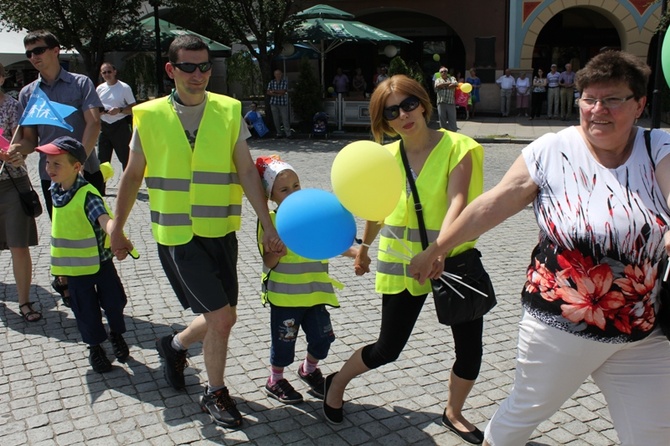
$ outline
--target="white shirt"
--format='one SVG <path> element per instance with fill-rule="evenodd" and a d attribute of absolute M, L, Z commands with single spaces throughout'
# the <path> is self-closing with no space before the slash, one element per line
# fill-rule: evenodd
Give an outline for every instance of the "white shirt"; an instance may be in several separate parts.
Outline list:
<path fill-rule="evenodd" d="M 118 80 L 114 85 L 110 85 L 105 82 L 99 85 L 96 89 L 96 91 L 105 109 L 108 110 L 116 107 L 121 108 L 137 103 L 129 85 L 121 81 Z M 121 113 L 115 115 L 101 114 L 102 121 L 109 124 L 113 123 L 125 118 L 128 115 Z"/>
<path fill-rule="evenodd" d="M 506 90 L 511 89 L 515 86 L 515 81 L 514 77 L 510 75 L 511 76 L 502 75 L 504 76 L 502 76 L 496 80 L 496 82 L 501 88 L 502 89 Z"/>

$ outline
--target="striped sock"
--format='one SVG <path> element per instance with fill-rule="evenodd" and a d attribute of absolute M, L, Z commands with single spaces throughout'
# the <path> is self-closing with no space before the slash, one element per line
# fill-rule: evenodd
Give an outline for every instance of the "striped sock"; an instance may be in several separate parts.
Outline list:
<path fill-rule="evenodd" d="M 303 361 L 302 370 L 305 375 L 307 375 L 312 373 L 317 369 L 318 361 L 314 362 L 312 362 L 307 358 L 309 357 L 305 357 L 305 360 Z"/>
<path fill-rule="evenodd" d="M 269 385 L 271 386 L 275 384 L 282 379 L 283 379 L 283 374 L 284 368 L 277 368 L 273 366 L 272 365 L 270 369 L 271 373 L 268 382 Z"/>

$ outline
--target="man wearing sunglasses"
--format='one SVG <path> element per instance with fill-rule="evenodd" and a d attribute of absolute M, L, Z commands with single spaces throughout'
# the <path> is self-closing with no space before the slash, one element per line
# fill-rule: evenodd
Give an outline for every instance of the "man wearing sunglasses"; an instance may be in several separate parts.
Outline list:
<path fill-rule="evenodd" d="M 242 425 L 242 417 L 224 382 L 224 375 L 229 338 L 237 317 L 238 288 L 237 273 L 237 240 L 235 231 L 239 230 L 243 191 L 256 212 L 265 232 L 264 246 L 271 251 L 285 252 L 269 215 L 265 193 L 246 141 L 250 136 L 247 126 L 242 124 L 241 103 L 235 99 L 206 91 L 212 68 L 208 46 L 194 35 L 180 35 L 170 45 L 165 71 L 176 84 L 172 94 L 133 107 L 134 126 L 128 165 L 122 176 L 116 202 L 115 223 L 110 233 L 112 251 L 122 253 L 133 248 L 123 235 L 123 228 L 144 178 L 148 189 L 153 235 L 158 245 L 158 254 L 167 277 L 182 305 L 199 315 L 179 334 L 165 336 L 157 340 L 156 347 L 163 360 L 164 376 L 173 388 L 180 390 L 185 387 L 186 351 L 190 344 L 201 341 L 208 382 L 200 401 L 201 409 L 210 414 L 217 424 L 233 428 Z"/>
<path fill-rule="evenodd" d="M 457 124 L 455 98 L 455 90 L 458 85 L 457 79 L 450 75 L 447 68 L 443 66 L 439 70 L 440 77 L 435 80 L 434 86 L 437 96 L 437 105 L 439 118 L 441 127 L 447 130 L 457 132 Z"/>
<path fill-rule="evenodd" d="M 101 67 L 101 75 L 104 80 L 96 89 L 104 108 L 101 118 L 102 122 L 101 132 L 98 141 L 98 157 L 101 163 L 110 162 L 114 150 L 125 171 L 128 161 L 130 136 L 131 138 L 130 126 L 127 117 L 132 114 L 132 108 L 136 102 L 131 87 L 127 84 L 117 79 L 117 69 L 110 63 L 103 63 Z"/>
<path fill-rule="evenodd" d="M 44 30 L 29 32 L 24 38 L 24 46 L 26 50 L 26 56 L 39 74 L 38 78 L 20 91 L 19 98 L 22 113 L 37 85 L 51 101 L 74 106 L 77 110 L 64 120 L 73 127 L 73 131 L 52 125 L 22 126 L 22 138 L 15 147 L 24 154 L 31 153 L 38 144 L 42 146 L 62 136 L 70 136 L 81 142 L 85 147 L 88 157 L 84 165 L 84 176 L 103 196 L 105 189 L 104 180 L 99 168 L 99 162 L 94 150 L 100 130 L 100 110 L 102 104 L 96 92 L 94 83 L 85 75 L 71 73 L 61 67 L 59 60 L 60 46 L 58 39 L 51 32 Z M 40 153 L 39 167 L 42 189 L 49 217 L 52 213 L 52 199 L 49 190 L 51 181 L 45 170 L 46 154 Z"/>

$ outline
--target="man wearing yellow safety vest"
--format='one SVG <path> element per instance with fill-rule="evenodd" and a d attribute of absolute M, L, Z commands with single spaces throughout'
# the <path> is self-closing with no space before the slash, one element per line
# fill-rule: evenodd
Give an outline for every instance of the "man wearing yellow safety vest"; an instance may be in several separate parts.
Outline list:
<path fill-rule="evenodd" d="M 199 315 L 183 332 L 158 339 L 156 345 L 162 359 L 165 377 L 172 387 L 183 390 L 187 348 L 192 343 L 202 341 L 204 360 L 208 382 L 200 402 L 203 411 L 209 413 L 217 424 L 228 427 L 239 427 L 243 419 L 224 383 L 228 340 L 235 321 L 238 295 L 237 270 L 237 242 L 235 231 L 239 229 L 243 190 L 265 229 L 264 243 L 283 248 L 268 212 L 266 197 L 246 142 L 250 135 L 246 125 L 242 125 L 241 102 L 226 96 L 206 92 L 212 66 L 208 46 L 193 34 L 176 37 L 170 46 L 165 70 L 175 83 L 175 90 L 168 96 L 141 104 L 133 108 L 134 125 L 129 162 L 120 183 L 116 205 L 116 223 L 111 233 L 112 249 L 122 251 L 130 248 L 122 236 L 122 228 L 129 214 L 146 171 L 146 184 L 149 194 L 153 236 L 157 240 L 159 257 L 166 275 L 182 305 Z"/>

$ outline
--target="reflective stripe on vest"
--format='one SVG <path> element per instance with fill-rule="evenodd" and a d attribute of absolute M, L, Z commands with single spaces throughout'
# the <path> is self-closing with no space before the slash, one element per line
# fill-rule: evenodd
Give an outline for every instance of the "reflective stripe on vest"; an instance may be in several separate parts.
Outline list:
<path fill-rule="evenodd" d="M 328 261 L 320 261 L 303 258 L 287 248 L 287 254 L 279 259 L 279 263 L 271 270 L 264 266 L 262 278 L 263 289 L 261 297 L 264 304 L 269 302 L 273 305 L 284 307 L 311 307 L 322 304 L 339 308 L 339 304 L 332 285 L 343 287 L 339 283 L 330 278 L 328 274 Z M 262 240 L 263 232 L 262 228 L 258 225 L 258 241 Z M 273 223 L 276 215 L 274 211 L 270 213 Z M 262 244 L 258 243 L 262 254 L 263 250 Z"/>
<path fill-rule="evenodd" d="M 423 217 L 427 232 L 428 243 L 432 243 L 437 237 L 448 208 L 448 199 L 447 192 L 449 174 L 469 152 L 472 158 L 472 171 L 468 195 L 468 203 L 481 194 L 483 187 L 483 149 L 477 142 L 466 136 L 441 130 L 443 134 L 439 144 L 433 148 L 415 181 L 423 210 Z M 423 250 L 419 228 L 412 194 L 403 193 L 393 212 L 385 220 L 380 235 L 377 270 L 375 284 L 376 292 L 384 294 L 397 294 L 405 290 L 416 296 L 430 293 L 430 281 L 420 285 L 408 272 L 409 261 L 406 257 L 410 258 Z M 399 141 L 385 146 L 394 155 L 404 177 L 405 171 L 399 149 Z M 474 247 L 476 240 L 458 246 L 449 254 L 453 255 Z"/>
<path fill-rule="evenodd" d="M 61 276 L 79 276 L 95 274 L 100 269 L 100 256 L 98 244 L 93 227 L 86 216 L 85 205 L 85 200 L 88 193 L 92 193 L 100 197 L 99 193 L 90 183 L 80 188 L 65 206 L 53 206 L 52 221 L 51 258 L 51 274 Z M 106 204 L 107 213 L 111 214 Z"/>
<path fill-rule="evenodd" d="M 221 237 L 239 229 L 242 206 L 242 190 L 232 157 L 233 150 L 239 135 L 241 117 L 241 105 L 238 100 L 207 92 L 205 107 L 193 150 L 187 139 L 182 125 L 168 98 L 162 98 L 139 105 L 133 115 L 141 140 L 147 164 L 146 183 L 149 194 L 153 236 L 159 243 L 170 246 L 187 243 L 195 235 L 212 238 Z"/>

